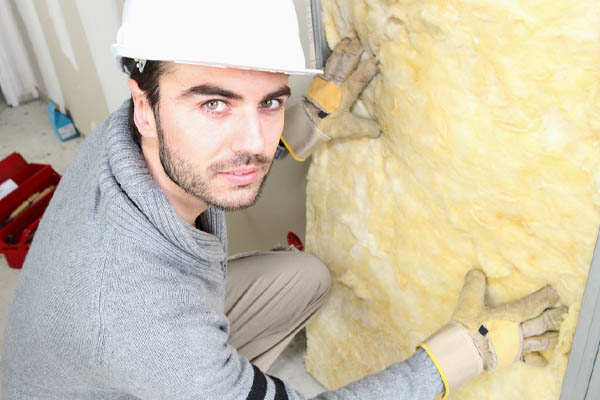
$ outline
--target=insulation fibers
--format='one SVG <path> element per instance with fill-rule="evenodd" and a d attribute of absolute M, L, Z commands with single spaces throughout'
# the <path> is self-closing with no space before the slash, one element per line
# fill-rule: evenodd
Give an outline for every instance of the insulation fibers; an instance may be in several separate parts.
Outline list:
<path fill-rule="evenodd" d="M 480 266 L 489 277 L 489 302 L 497 304 L 515 300 L 550 282 L 570 309 L 556 350 L 542 353 L 550 363 L 545 369 L 518 363 L 506 369 L 483 374 L 451 396 L 456 399 L 558 399 L 600 221 L 600 2 L 589 0 L 452 0 L 323 0 L 327 37 L 332 47 L 344 36 L 359 36 L 366 50 L 380 61 L 380 75 L 367 87 L 355 111 L 376 117 L 384 134 L 378 139 L 333 140 L 314 154 L 308 176 L 307 201 L 307 249 L 323 259 L 333 272 L 334 284 L 327 306 L 308 326 L 308 370 L 328 388 L 336 388 L 413 355 L 415 346 L 450 319 L 467 270 Z"/>

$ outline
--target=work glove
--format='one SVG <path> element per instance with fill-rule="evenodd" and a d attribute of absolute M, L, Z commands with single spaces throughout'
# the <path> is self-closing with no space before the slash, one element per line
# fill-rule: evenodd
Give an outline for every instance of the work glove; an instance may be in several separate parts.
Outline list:
<path fill-rule="evenodd" d="M 485 370 L 491 371 L 508 366 L 519 359 L 539 366 L 548 364 L 537 351 L 555 348 L 558 338 L 558 331 L 568 309 L 564 307 L 551 308 L 560 298 L 550 284 L 515 302 L 497 307 L 489 307 L 485 301 L 486 287 L 486 275 L 480 270 L 473 269 L 467 273 L 461 293 L 451 321 L 419 345 L 427 352 L 439 371 L 445 386 L 444 399 L 450 393 Z"/>
<path fill-rule="evenodd" d="M 326 63 L 324 74 L 315 76 L 300 104 L 291 109 L 286 118 L 286 128 L 282 136 L 282 141 L 293 157 L 299 161 L 303 161 L 322 144 L 332 139 L 343 138 L 370 137 L 375 138 L 382 135 L 377 122 L 369 118 L 360 117 L 352 113 L 351 110 L 361 92 L 378 73 L 376 59 L 372 58 L 361 61 L 363 50 L 359 39 L 344 38 L 337 45 Z"/>

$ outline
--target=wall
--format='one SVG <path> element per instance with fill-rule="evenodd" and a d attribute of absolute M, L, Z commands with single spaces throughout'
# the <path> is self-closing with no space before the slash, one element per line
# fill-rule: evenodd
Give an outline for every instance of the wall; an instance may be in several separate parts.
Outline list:
<path fill-rule="evenodd" d="M 117 69 L 110 53 L 110 46 L 113 42 L 120 20 L 119 2 L 88 2 L 77 0 L 11 0 L 14 8 L 17 12 L 22 34 L 26 39 L 32 62 L 36 67 L 40 90 L 49 98 L 58 104 L 61 109 L 69 112 L 78 128 L 83 134 L 87 134 L 127 98 L 126 78 Z"/>
<path fill-rule="evenodd" d="M 26 45 L 30 65 L 34 71 L 38 88 L 42 97 L 52 99 L 64 112 L 64 97 L 56 74 L 56 70 L 42 30 L 40 22 L 32 2 L 30 1 L 19 1 L 11 0 L 13 15 L 21 33 L 21 37 Z"/>
<path fill-rule="evenodd" d="M 27 53 L 19 33 L 18 26 L 15 21 L 10 3 L 6 0 L 0 0 L 0 38 L 2 38 L 0 45 L 0 87 L 8 103 L 13 106 L 17 106 L 21 102 L 38 97 L 35 81 L 34 74 L 27 59 Z"/>

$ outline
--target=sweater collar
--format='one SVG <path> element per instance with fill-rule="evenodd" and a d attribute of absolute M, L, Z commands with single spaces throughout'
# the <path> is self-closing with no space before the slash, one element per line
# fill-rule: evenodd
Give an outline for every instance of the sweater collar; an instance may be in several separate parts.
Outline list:
<path fill-rule="evenodd" d="M 140 148 L 131 138 L 128 121 L 129 100 L 109 117 L 107 136 L 107 149 L 108 159 L 114 178 L 131 201 L 165 237 L 165 238 L 186 251 L 210 262 L 219 262 L 226 258 L 227 250 L 226 225 L 223 211 L 211 207 L 201 215 L 203 230 L 197 229 L 184 221 L 177 215 L 160 187 L 152 178 Z"/>

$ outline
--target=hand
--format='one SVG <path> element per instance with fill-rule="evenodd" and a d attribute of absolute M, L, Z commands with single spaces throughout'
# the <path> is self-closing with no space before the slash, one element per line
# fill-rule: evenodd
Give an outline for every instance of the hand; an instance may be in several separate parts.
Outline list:
<path fill-rule="evenodd" d="M 382 135 L 377 122 L 369 118 L 364 118 L 354 115 L 351 110 L 361 92 L 378 73 L 376 60 L 372 58 L 360 62 L 363 51 L 359 39 L 344 38 L 336 46 L 332 54 L 328 59 L 323 74 L 315 77 L 305 95 L 300 106 L 291 109 L 286 116 L 286 127 L 282 136 L 282 142 L 296 160 L 302 161 L 324 143 L 332 139 L 343 138 L 370 137 L 375 138 Z"/>
<path fill-rule="evenodd" d="M 519 359 L 537 365 L 543 365 L 547 363 L 537 351 L 555 348 L 558 338 L 558 331 L 568 309 L 564 307 L 550 308 L 560 299 L 555 290 L 549 285 L 513 303 L 492 308 L 485 303 L 485 295 L 487 286 L 485 274 L 479 270 L 471 270 L 466 275 L 464 285 L 451 321 L 430 337 L 421 345 L 428 353 L 440 371 L 446 390 L 446 395 L 479 374 L 483 370 L 491 371 L 510 365 Z"/>
<path fill-rule="evenodd" d="M 378 73 L 376 60 L 372 58 L 360 62 L 363 50 L 359 39 L 344 38 L 336 46 L 333 52 L 327 61 L 323 76 L 316 76 L 307 92 L 304 105 L 309 116 L 319 131 L 331 138 L 368 137 L 377 137 L 382 135 L 378 125 L 373 119 L 359 117 L 351 113 L 351 109 L 362 91 Z"/>

